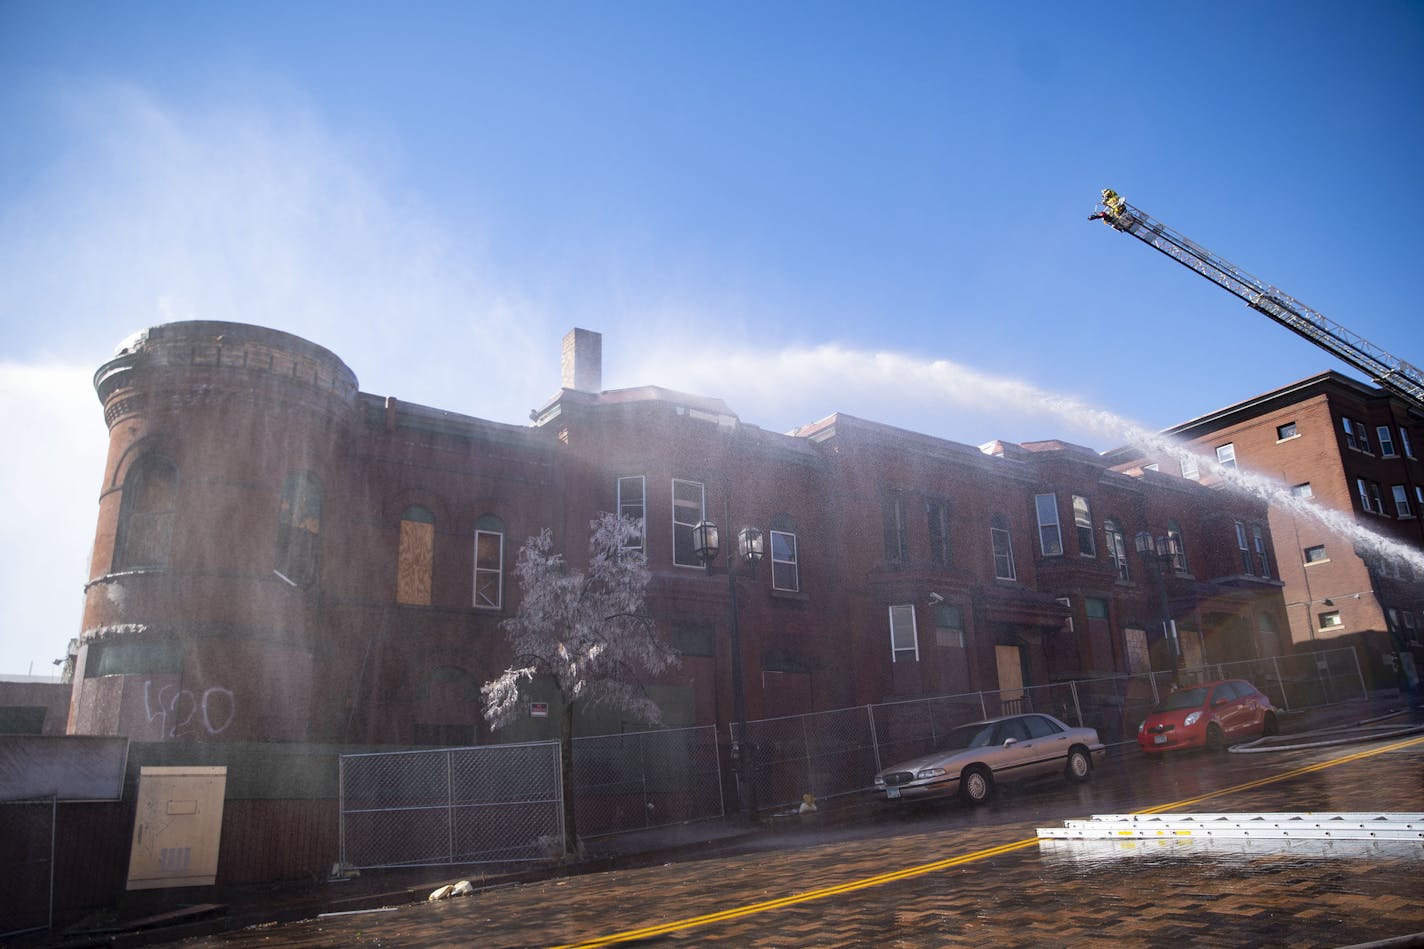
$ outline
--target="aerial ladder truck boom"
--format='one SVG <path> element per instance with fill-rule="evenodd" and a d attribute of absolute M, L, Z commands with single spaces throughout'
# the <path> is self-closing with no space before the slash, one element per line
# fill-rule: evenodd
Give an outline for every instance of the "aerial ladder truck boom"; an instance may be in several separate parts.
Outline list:
<path fill-rule="evenodd" d="M 1413 409 L 1424 412 L 1424 371 L 1394 356 L 1272 286 L 1256 278 L 1136 208 L 1111 189 L 1102 190 L 1103 201 L 1089 220 L 1100 220 L 1114 228 L 1135 237 L 1242 299 L 1247 305 L 1354 366 L 1407 403 Z"/>

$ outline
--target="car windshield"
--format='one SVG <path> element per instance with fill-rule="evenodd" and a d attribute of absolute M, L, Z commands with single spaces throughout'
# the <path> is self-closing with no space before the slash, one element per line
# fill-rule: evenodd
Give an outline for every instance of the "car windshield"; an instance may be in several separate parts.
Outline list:
<path fill-rule="evenodd" d="M 993 730 L 992 724 L 978 723 L 969 725 L 960 726 L 949 733 L 941 744 L 942 750 L 955 750 L 982 747 L 990 743 Z"/>
<path fill-rule="evenodd" d="M 1172 693 L 1163 701 L 1152 710 L 1155 712 L 1172 711 L 1199 707 L 1204 704 L 1206 693 L 1205 687 L 1188 688 Z"/>

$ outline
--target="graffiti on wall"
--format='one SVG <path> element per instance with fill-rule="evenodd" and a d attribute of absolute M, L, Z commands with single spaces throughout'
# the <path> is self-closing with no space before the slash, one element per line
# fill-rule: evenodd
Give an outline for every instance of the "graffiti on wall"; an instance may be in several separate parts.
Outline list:
<path fill-rule="evenodd" d="M 145 713 L 150 724 L 157 723 L 161 739 L 220 735 L 231 725 L 236 715 L 235 695 L 231 690 L 221 686 L 213 686 L 198 692 L 186 689 L 179 689 L 171 683 L 156 686 L 152 679 L 144 682 L 144 697 Z"/>

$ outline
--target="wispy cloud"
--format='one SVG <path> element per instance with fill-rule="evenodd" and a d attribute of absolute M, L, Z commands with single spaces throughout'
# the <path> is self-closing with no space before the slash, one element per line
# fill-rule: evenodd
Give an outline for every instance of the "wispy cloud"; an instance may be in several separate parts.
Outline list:
<path fill-rule="evenodd" d="M 128 85 L 106 84 L 67 90 L 56 98 L 61 125 L 57 157 L 0 221 L 0 280 L 11 289 L 0 303 L 0 321 L 16 333 L 12 353 L 63 352 L 99 359 L 129 332 L 157 323 L 185 319 L 235 320 L 283 329 L 329 347 L 353 367 L 365 388 L 479 414 L 521 417 L 537 397 L 523 394 L 525 353 L 556 353 L 541 315 L 491 275 L 482 253 L 478 222 L 462 221 L 458 234 L 419 196 L 395 185 L 400 155 L 377 135 L 338 134 L 298 104 L 283 107 L 239 105 L 186 111 Z M 480 376 L 481 405 L 463 367 Z M 495 346 L 509 356 L 488 359 Z"/>
<path fill-rule="evenodd" d="M 7 516 L 0 519 L 0 549 L 6 550 L 6 568 L 0 572 L 0 673 L 47 675 L 56 672 L 50 661 L 63 656 L 67 641 L 79 633 L 82 608 L 82 589 L 88 573 L 88 557 L 94 534 L 107 441 L 102 412 L 91 384 L 92 368 L 54 365 L 30 366 L 0 363 L 0 440 L 7 448 L 7 463 L 0 466 L 0 496 L 8 500 Z"/>

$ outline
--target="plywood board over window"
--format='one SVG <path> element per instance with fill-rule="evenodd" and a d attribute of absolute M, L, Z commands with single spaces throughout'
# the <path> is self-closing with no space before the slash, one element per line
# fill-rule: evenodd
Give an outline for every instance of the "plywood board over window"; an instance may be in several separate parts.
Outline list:
<path fill-rule="evenodd" d="M 410 516 L 413 512 L 407 511 L 400 524 L 397 587 L 397 603 L 413 605 L 430 605 L 432 601 L 432 585 L 434 542 L 434 520 Z"/>

